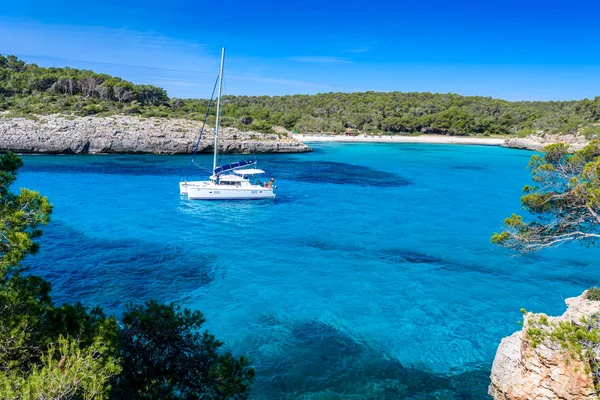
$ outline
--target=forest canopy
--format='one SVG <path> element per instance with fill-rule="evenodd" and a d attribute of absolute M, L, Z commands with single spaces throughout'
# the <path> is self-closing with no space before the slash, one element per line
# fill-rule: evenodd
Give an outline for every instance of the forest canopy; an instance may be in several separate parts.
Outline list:
<path fill-rule="evenodd" d="M 516 135 L 523 136 L 540 131 L 557 134 L 581 133 L 590 138 L 600 136 L 600 97 L 575 101 L 521 101 L 513 102 L 486 97 L 449 94 L 387 92 L 366 92 L 362 93 L 324 93 L 313 95 L 260 96 L 227 96 L 223 98 L 222 125 L 267 132 L 275 125 L 302 133 L 341 133 L 350 130 L 367 133 L 394 134 L 430 133 L 453 135 Z M 145 84 L 137 84 L 105 74 L 70 68 L 45 68 L 26 63 L 14 56 L 0 56 L 0 110 L 8 111 L 11 116 L 26 116 L 57 113 L 82 116 L 93 115 L 104 116 L 118 114 L 152 117 L 203 119 L 209 103 L 209 99 L 189 99 L 169 98 L 165 89 Z M 214 108 L 210 114 L 214 119 Z"/>

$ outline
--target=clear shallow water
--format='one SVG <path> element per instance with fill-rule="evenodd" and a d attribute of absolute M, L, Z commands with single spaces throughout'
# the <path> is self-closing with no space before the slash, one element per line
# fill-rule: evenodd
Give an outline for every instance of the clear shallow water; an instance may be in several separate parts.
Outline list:
<path fill-rule="evenodd" d="M 525 167 L 531 152 L 492 147 L 418 144 L 315 144 L 311 154 L 259 156 L 259 165 L 277 178 L 278 199 L 264 202 L 192 202 L 179 198 L 178 182 L 189 160 L 185 156 L 24 156 L 25 164 L 17 185 L 38 189 L 55 205 L 52 223 L 46 228 L 39 254 L 27 260 L 33 271 L 52 281 L 56 301 L 82 301 L 88 304 L 100 304 L 109 312 L 119 315 L 127 302 L 158 298 L 201 310 L 208 319 L 207 327 L 235 351 L 251 355 L 259 378 L 253 389 L 254 398 L 342 399 L 351 398 L 447 398 L 466 399 L 485 398 L 490 368 L 499 339 L 519 329 L 520 308 L 557 314 L 564 312 L 564 298 L 580 294 L 583 289 L 599 283 L 600 273 L 596 267 L 600 250 L 572 246 L 519 258 L 489 244 L 489 238 L 511 212 L 518 212 L 521 187 L 529 181 Z"/>

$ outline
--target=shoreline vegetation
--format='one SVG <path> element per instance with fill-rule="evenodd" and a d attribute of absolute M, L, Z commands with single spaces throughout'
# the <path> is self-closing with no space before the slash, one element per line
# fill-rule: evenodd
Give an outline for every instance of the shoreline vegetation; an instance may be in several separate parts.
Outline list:
<path fill-rule="evenodd" d="M 385 92 L 365 92 L 361 93 L 323 93 L 312 95 L 259 96 L 223 96 L 221 125 L 242 132 L 278 134 L 278 130 L 299 134 L 322 133 L 364 135 L 440 135 L 460 138 L 476 136 L 526 139 L 531 136 L 542 137 L 549 135 L 572 135 L 585 137 L 588 141 L 600 136 L 600 98 L 568 101 L 509 101 L 479 96 L 463 96 L 456 94 Z M 45 115 L 60 115 L 66 118 L 91 117 L 135 117 L 141 120 L 155 119 L 203 121 L 210 103 L 209 99 L 192 99 L 170 98 L 164 89 L 151 85 L 133 83 L 114 76 L 66 67 L 62 68 L 45 68 L 24 62 L 16 57 L 0 55 L 0 110 L 4 120 L 22 118 L 36 120 Z M 207 126 L 214 126 L 216 109 L 212 107 L 208 113 Z M 419 138 L 413 140 L 430 142 Z"/>

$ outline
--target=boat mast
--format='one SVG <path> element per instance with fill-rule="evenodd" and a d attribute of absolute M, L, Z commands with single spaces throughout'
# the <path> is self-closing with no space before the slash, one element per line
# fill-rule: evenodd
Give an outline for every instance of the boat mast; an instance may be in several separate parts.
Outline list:
<path fill-rule="evenodd" d="M 221 99 L 222 85 L 223 72 L 224 64 L 225 48 L 223 46 L 222 51 L 220 68 L 219 77 L 218 90 L 217 103 L 216 120 L 215 131 L 214 148 L 213 169 L 213 173 L 217 166 L 218 141 L 219 128 L 220 112 Z"/>

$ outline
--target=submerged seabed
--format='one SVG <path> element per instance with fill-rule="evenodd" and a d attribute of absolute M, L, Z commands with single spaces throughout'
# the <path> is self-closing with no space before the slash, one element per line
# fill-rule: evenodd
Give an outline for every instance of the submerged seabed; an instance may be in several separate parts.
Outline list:
<path fill-rule="evenodd" d="M 55 207 L 52 223 L 45 230 L 40 254 L 27 260 L 33 271 L 52 281 L 56 300 L 102 305 L 108 312 L 120 314 L 127 302 L 157 298 L 163 301 L 176 301 L 205 313 L 208 328 L 236 352 L 249 353 L 257 368 L 258 380 L 252 391 L 255 398 L 339 399 L 358 398 L 466 399 L 485 398 L 490 366 L 499 340 L 519 328 L 520 308 L 556 314 L 564 312 L 564 298 L 580 294 L 582 290 L 599 282 L 600 274 L 594 266 L 600 251 L 573 246 L 519 258 L 489 244 L 489 238 L 511 212 L 518 212 L 521 187 L 529 181 L 525 166 L 532 153 L 495 147 L 422 144 L 317 144 L 313 154 L 259 156 L 259 165 L 276 177 L 279 188 L 276 201 L 248 202 L 192 202 L 179 198 L 178 183 L 188 163 L 187 156 L 27 156 L 18 185 L 34 188 L 50 198 Z"/>

